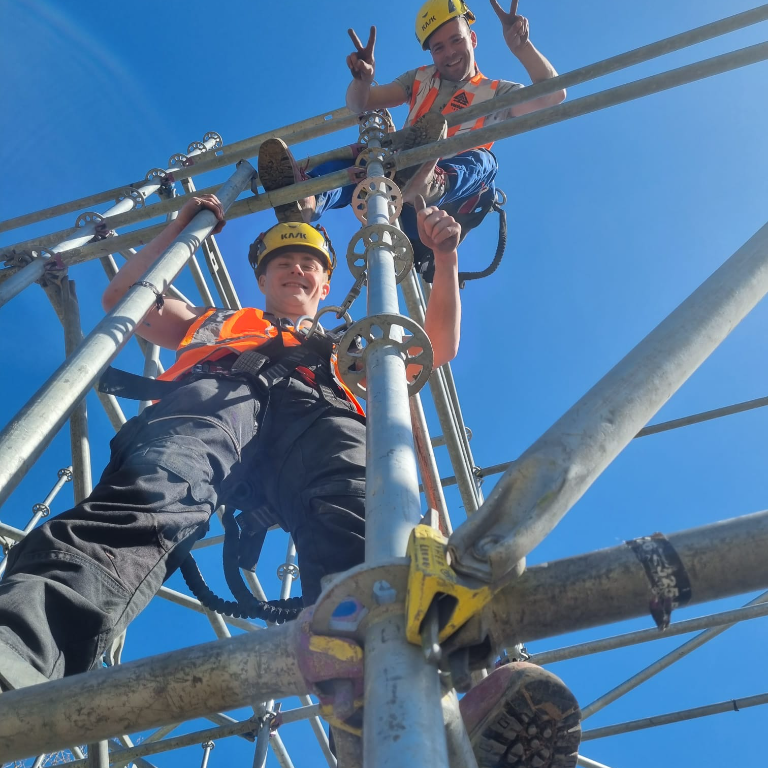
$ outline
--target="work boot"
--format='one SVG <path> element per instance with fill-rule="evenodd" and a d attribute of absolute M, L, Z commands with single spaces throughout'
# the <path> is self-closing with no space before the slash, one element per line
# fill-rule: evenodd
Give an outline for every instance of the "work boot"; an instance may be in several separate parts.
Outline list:
<path fill-rule="evenodd" d="M 428 112 L 411 125 L 385 138 L 382 144 L 396 151 L 407 150 L 443 139 L 447 134 L 447 125 L 445 117 L 440 113 Z M 429 172 L 435 168 L 437 160 L 432 160 L 420 166 L 414 166 L 398 171 L 395 177 L 395 181 L 402 190 L 413 176 L 422 170 L 426 179 Z"/>
<path fill-rule="evenodd" d="M 259 150 L 258 163 L 258 176 L 265 191 L 270 192 L 305 180 L 309 177 L 297 164 L 285 142 L 278 138 L 271 138 L 262 143 Z M 292 222 L 310 223 L 316 206 L 315 196 L 312 196 L 281 205 L 274 206 L 274 211 L 279 223 Z"/>
<path fill-rule="evenodd" d="M 422 196 L 427 206 L 437 203 L 446 193 L 448 189 L 447 173 L 440 167 L 432 163 L 427 163 L 419 168 L 402 189 L 403 202 L 413 205 L 417 196 Z"/>
<path fill-rule="evenodd" d="M 0 693 L 21 688 L 48 682 L 47 678 L 7 646 L 0 644 Z"/>
<path fill-rule="evenodd" d="M 534 664 L 523 662 L 512 662 L 496 669 L 463 697 L 460 702 L 460 710 L 479 768 L 571 768 L 576 765 L 581 737 L 580 708 L 573 694 L 557 676 Z"/>

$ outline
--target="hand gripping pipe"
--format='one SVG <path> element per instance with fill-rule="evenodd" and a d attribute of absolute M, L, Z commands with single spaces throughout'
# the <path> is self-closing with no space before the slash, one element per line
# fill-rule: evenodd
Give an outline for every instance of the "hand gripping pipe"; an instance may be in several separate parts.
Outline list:
<path fill-rule="evenodd" d="M 365 637 L 364 765 L 368 768 L 399 768 L 404 762 L 424 768 L 444 768 L 448 762 L 445 735 L 440 704 L 441 694 L 436 667 L 428 663 L 420 647 L 405 641 L 405 615 L 395 614 L 371 623 Z M 420 501 L 404 362 L 395 346 L 386 346 L 370 350 L 366 362 L 367 394 L 366 555 L 366 565 L 374 565 L 405 554 L 410 531 L 420 520 Z M 367 255 L 368 283 L 368 316 L 399 312 L 393 251 L 385 239 L 380 244 L 369 248 Z M 369 224 L 389 224 L 387 200 L 379 194 L 368 197 L 367 219 Z M 368 176 L 385 176 L 382 162 L 372 160 L 367 167 Z M 370 129 L 369 147 L 379 148 L 384 126 L 377 134 Z"/>
<path fill-rule="evenodd" d="M 154 292 L 149 288 L 137 284 L 130 288 L 123 298 L 94 329 L 72 355 L 0 433 L 0 505 L 5 501 L 29 468 L 39 456 L 75 407 L 131 336 L 156 301 Z M 166 251 L 142 277 L 143 281 L 154 285 L 162 292 L 175 278 L 202 241 L 218 223 L 212 211 L 204 210 L 197 214 Z M 240 193 L 249 186 L 254 170 L 247 162 L 241 161 L 236 171 L 217 193 L 225 212 Z"/>
<path fill-rule="evenodd" d="M 448 542 L 454 567 L 488 581 L 502 581 L 515 567 L 549 533 L 617 455 L 768 291 L 768 224 L 761 229 L 549 429 L 505 472 L 478 512 L 455 531 Z"/>

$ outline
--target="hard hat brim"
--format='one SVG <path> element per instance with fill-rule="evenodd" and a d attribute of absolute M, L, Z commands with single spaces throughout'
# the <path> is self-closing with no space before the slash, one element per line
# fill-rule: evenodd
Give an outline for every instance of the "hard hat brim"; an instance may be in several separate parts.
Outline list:
<path fill-rule="evenodd" d="M 269 262 L 279 255 L 290 252 L 294 253 L 297 252 L 308 253 L 318 259 L 328 273 L 330 279 L 332 272 L 331 264 L 327 255 L 321 250 L 310 245 L 294 244 L 279 247 L 266 254 L 258 263 L 255 269 L 257 277 L 264 273 Z"/>

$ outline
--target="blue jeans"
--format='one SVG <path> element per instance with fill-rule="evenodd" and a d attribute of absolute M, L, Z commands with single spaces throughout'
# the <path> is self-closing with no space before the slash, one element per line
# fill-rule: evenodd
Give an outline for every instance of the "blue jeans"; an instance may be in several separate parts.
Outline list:
<path fill-rule="evenodd" d="M 457 206 L 488 188 L 494 190 L 498 164 L 494 154 L 486 149 L 473 149 L 449 158 L 441 159 L 438 164 L 447 174 L 448 184 L 446 194 L 434 204 L 441 208 L 453 202 Z M 326 210 L 346 207 L 350 204 L 355 185 L 349 185 L 316 195 L 316 207 L 312 221 L 317 221 Z M 418 239 L 415 212 L 412 206 L 404 206 L 401 216 L 401 224 L 404 232 L 411 240 Z M 350 167 L 353 163 L 343 160 L 334 160 L 320 165 L 309 173 L 309 177 L 317 177 Z"/>

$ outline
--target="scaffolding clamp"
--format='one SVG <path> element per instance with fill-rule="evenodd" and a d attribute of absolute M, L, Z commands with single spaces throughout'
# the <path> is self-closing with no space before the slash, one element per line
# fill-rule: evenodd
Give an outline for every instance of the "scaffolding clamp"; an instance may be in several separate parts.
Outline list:
<path fill-rule="evenodd" d="M 409 642 L 422 645 L 422 630 L 430 610 L 437 613 L 438 628 L 437 639 L 440 644 L 450 637 L 489 602 L 493 595 L 490 585 L 459 575 L 449 565 L 446 556 L 447 541 L 439 531 L 427 525 L 420 524 L 412 530 L 407 550 L 410 561 L 406 602 L 406 636 Z"/>
<path fill-rule="evenodd" d="M 357 735 L 361 735 L 361 712 L 363 705 L 363 651 L 359 644 L 351 639 L 315 634 L 310 630 L 315 608 L 303 611 L 300 617 L 300 636 L 298 648 L 298 660 L 299 668 L 311 691 L 319 699 L 321 716 L 333 726 Z"/>
<path fill-rule="evenodd" d="M 347 328 L 338 348 L 338 365 L 342 380 L 357 397 L 366 398 L 368 392 L 363 384 L 366 378 L 366 364 L 370 350 L 386 346 L 393 347 L 398 351 L 406 366 L 412 365 L 418 368 L 418 372 L 408 385 L 409 396 L 415 395 L 428 380 L 433 368 L 433 352 L 431 343 L 423 328 L 410 318 L 397 314 L 383 313 L 362 318 Z M 357 337 L 361 338 L 361 347 L 353 343 Z"/>

